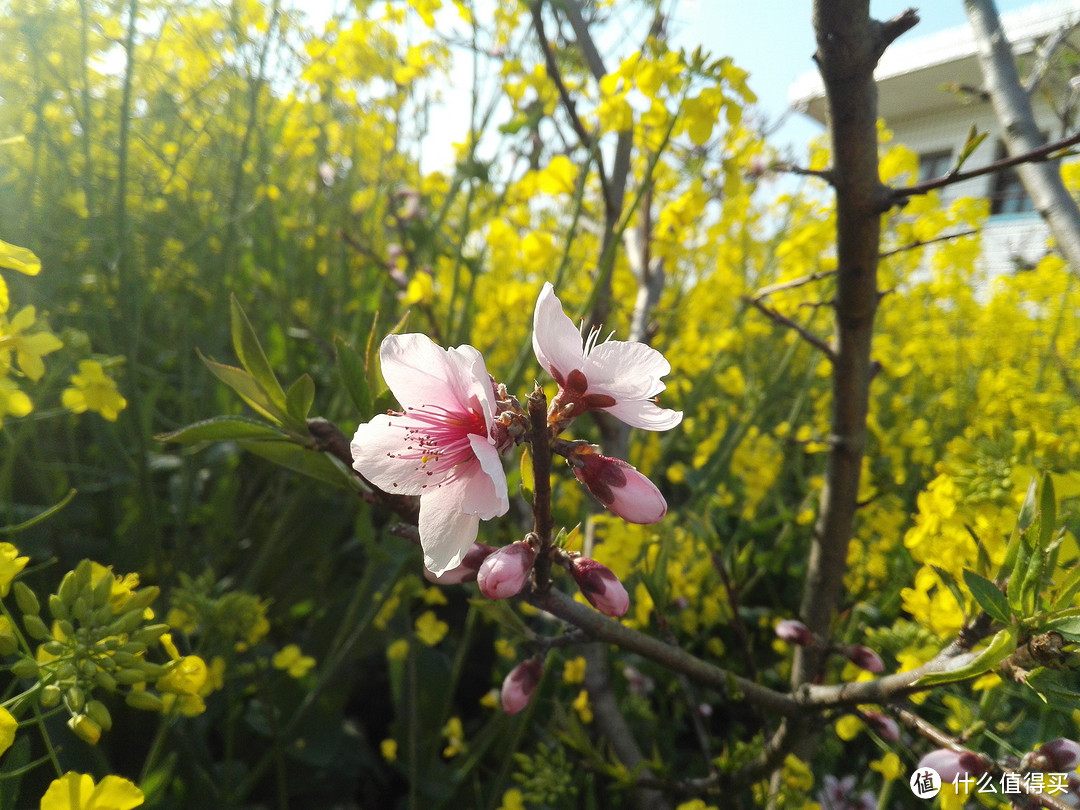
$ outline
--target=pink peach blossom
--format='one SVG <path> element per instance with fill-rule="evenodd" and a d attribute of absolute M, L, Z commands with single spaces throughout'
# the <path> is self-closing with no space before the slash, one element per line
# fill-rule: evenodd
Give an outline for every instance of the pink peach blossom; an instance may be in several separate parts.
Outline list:
<path fill-rule="evenodd" d="M 509 507 L 507 484 L 494 432 L 496 401 L 492 382 L 479 351 L 468 345 L 443 350 L 422 334 L 389 335 L 381 344 L 380 355 L 383 376 L 403 410 L 380 415 L 359 426 L 351 444 L 355 469 L 374 485 L 390 493 L 420 496 L 419 533 L 427 568 L 437 576 L 460 565 L 476 538 L 479 520 L 504 515 Z"/>
<path fill-rule="evenodd" d="M 589 411 L 605 411 L 629 425 L 650 430 L 669 430 L 682 421 L 682 412 L 660 408 L 653 399 L 667 387 L 660 379 L 671 371 L 670 365 L 660 352 L 642 343 L 611 340 L 599 344 L 596 330 L 585 339 L 564 312 L 551 284 L 546 282 L 536 302 L 534 314 L 533 348 L 538 361 L 561 387 L 552 405 L 563 411 L 568 419 Z"/>

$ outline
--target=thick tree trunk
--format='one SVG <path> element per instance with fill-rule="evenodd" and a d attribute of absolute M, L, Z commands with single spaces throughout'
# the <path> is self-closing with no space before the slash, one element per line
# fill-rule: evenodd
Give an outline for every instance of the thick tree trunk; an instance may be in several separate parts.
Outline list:
<path fill-rule="evenodd" d="M 1020 80 L 1011 48 L 1006 38 L 993 0 L 965 0 L 965 7 L 976 38 L 978 55 L 985 86 L 1002 129 L 1002 137 L 1009 155 L 1023 154 L 1038 148 L 1045 141 L 1037 125 L 1028 96 Z M 1056 162 L 1030 162 L 1017 166 L 1017 172 L 1036 209 L 1047 223 L 1061 253 L 1075 272 L 1080 271 L 1080 208 L 1066 189 Z"/>

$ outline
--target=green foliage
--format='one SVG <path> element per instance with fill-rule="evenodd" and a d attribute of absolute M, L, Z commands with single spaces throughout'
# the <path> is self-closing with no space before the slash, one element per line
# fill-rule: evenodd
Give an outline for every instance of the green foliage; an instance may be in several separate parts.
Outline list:
<path fill-rule="evenodd" d="M 498 54 L 492 98 L 475 89 L 470 131 L 445 171 L 436 170 L 419 135 L 429 85 L 449 56 L 431 20 L 438 3 L 362 4 L 323 24 L 271 3 L 134 4 L 135 13 L 95 0 L 18 1 L 0 8 L 0 97 L 26 101 L 0 106 L 0 223 L 0 267 L 0 529 L 20 567 L 0 624 L 0 662 L 13 676 L 3 704 L 23 722 L 0 764 L 0 806 L 32 805 L 64 770 L 113 771 L 138 782 L 148 807 L 330 806 L 459 808 L 620 807 L 638 774 L 620 763 L 595 719 L 576 659 L 578 637 L 518 604 L 474 600 L 473 585 L 439 589 L 421 580 L 421 558 L 385 501 L 350 471 L 346 438 L 356 424 L 397 406 L 380 377 L 377 346 L 386 333 L 426 332 L 447 346 L 470 341 L 515 394 L 543 373 L 531 362 L 531 312 L 541 282 L 554 280 L 568 308 L 662 350 L 672 366 L 662 403 L 686 414 L 678 431 L 633 437 L 625 456 L 664 491 L 670 516 L 657 526 L 630 526 L 596 511 L 571 475 L 554 477 L 553 507 L 559 546 L 591 554 L 617 573 L 632 595 L 625 624 L 774 689 L 787 690 L 793 650 L 772 632 L 778 619 L 797 615 L 831 446 L 829 362 L 747 299 L 829 341 L 835 218 L 816 181 L 771 188 L 763 171 L 777 156 L 750 124 L 747 76 L 727 59 L 680 51 L 642 29 L 640 49 L 603 53 L 607 75 L 598 81 L 569 43 L 552 44 L 589 142 L 580 139 L 560 102 L 524 4 L 500 4 L 491 21 L 473 21 L 467 2 L 442 9 L 478 54 Z M 1079 641 L 1080 288 L 1054 254 L 1027 272 L 988 281 L 977 267 L 977 235 L 909 248 L 983 223 L 985 203 L 925 196 L 887 217 L 870 421 L 842 604 L 828 646 L 870 645 L 894 671 L 923 665 L 985 611 L 985 634 L 962 665 L 921 681 L 938 686 L 918 711 L 993 755 L 1020 755 L 1053 736 L 1076 737 L 1074 647 Z M 651 771 L 674 784 L 737 772 L 762 754 L 775 721 L 747 702 L 700 690 L 650 659 L 611 648 L 603 675 Z M 780 805 L 807 807 L 828 775 L 858 775 L 861 787 L 894 800 L 880 750 L 825 724 L 814 760 L 782 763 Z M 515 718 L 500 713 L 493 693 L 515 662 L 547 650 L 546 674 L 530 708 Z M 510 472 L 515 507 L 479 537 L 496 546 L 530 531 L 534 470 L 528 455 Z M 882 178 L 913 182 L 915 156 L 882 135 Z M 827 656 L 822 684 L 859 678 L 841 655 Z M 88 558 L 137 574 L 144 585 L 103 575 L 91 586 Z M 767 781 L 733 789 L 731 803 L 765 804 Z M 583 439 L 616 443 L 607 424 L 583 425 Z M 828 152 L 813 144 L 805 164 L 826 169 Z M 907 770 L 923 748 L 891 748 Z M 641 258 L 666 282 L 650 293 Z M 620 173 L 629 178 L 617 208 L 609 195 Z M 108 591 L 124 588 L 127 610 L 115 611 Z M 971 132 L 956 168 L 985 135 Z"/>

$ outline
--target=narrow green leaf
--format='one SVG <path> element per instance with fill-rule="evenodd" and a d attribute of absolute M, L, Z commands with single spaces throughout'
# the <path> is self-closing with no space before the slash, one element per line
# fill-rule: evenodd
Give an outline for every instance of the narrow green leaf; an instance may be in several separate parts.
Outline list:
<path fill-rule="evenodd" d="M 249 440 L 242 440 L 238 442 L 244 449 L 284 467 L 340 488 L 352 490 L 352 475 L 343 465 L 325 453 L 309 449 L 293 442 Z"/>
<path fill-rule="evenodd" d="M 964 580 L 976 601 L 983 610 L 997 621 L 1007 625 L 1011 622 L 1011 613 L 1007 599 L 1000 589 L 991 581 L 968 569 L 964 569 L 963 574 Z"/>
<path fill-rule="evenodd" d="M 256 382 L 266 393 L 270 401 L 280 410 L 286 410 L 286 396 L 272 369 L 250 322 L 234 296 L 230 297 L 231 316 L 231 332 L 234 349 L 242 365 Z"/>
<path fill-rule="evenodd" d="M 315 393 L 315 386 L 311 376 L 305 373 L 293 382 L 286 393 L 286 402 L 288 415 L 296 420 L 299 426 L 305 425 L 314 401 Z"/>
<path fill-rule="evenodd" d="M 46 520 L 64 508 L 73 498 L 77 493 L 77 489 L 72 488 L 62 497 L 60 501 L 44 510 L 38 514 L 21 523 L 4 526 L 0 526 L 0 534 L 11 534 L 20 532 L 28 529 Z"/>
<path fill-rule="evenodd" d="M 368 418 L 373 415 L 373 403 L 371 391 L 367 378 L 366 362 L 349 343 L 340 337 L 335 337 L 335 351 L 338 371 L 347 391 L 358 410 L 361 418 Z"/>
<path fill-rule="evenodd" d="M 532 503 L 535 484 L 534 473 L 531 455 L 526 445 L 522 453 L 520 463 L 520 470 L 522 494 L 529 503 Z"/>
<path fill-rule="evenodd" d="M 251 407 L 260 414 L 275 423 L 280 425 L 286 418 L 283 408 L 277 407 L 249 373 L 239 368 L 215 362 L 203 356 L 200 351 L 199 356 L 210 371 L 220 380 L 231 388 Z"/>
<path fill-rule="evenodd" d="M 1054 533 L 1056 522 L 1056 501 L 1053 480 L 1049 473 L 1043 473 L 1040 497 L 1040 531 L 1038 536 L 1039 548 L 1044 552 L 1049 549 Z"/>
<path fill-rule="evenodd" d="M 916 684 L 920 686 L 936 685 L 956 682 L 976 677 L 990 670 L 1006 659 L 1016 648 L 1015 637 L 1016 627 L 1009 627 L 998 632 L 984 649 L 969 663 L 954 670 L 929 674 L 919 678 Z"/>
<path fill-rule="evenodd" d="M 959 606 L 963 609 L 966 603 L 966 600 L 963 593 L 955 579 L 950 572 L 934 564 L 933 568 L 942 582 L 948 589 L 951 593 Z"/>
<path fill-rule="evenodd" d="M 1045 566 L 1045 557 L 1040 549 L 1034 549 L 1029 558 L 1027 568 L 1023 573 L 1020 592 L 1021 618 L 1029 618 L 1035 614 L 1038 596 L 1042 589 Z M 1014 573 L 1014 578 L 1022 573 L 1019 569 Z"/>
<path fill-rule="evenodd" d="M 1030 527 L 1034 521 L 1037 515 L 1037 479 L 1033 476 L 1029 484 L 1025 497 L 1018 515 L 1017 526 L 1021 533 Z"/>
<path fill-rule="evenodd" d="M 1080 616 L 1071 616 L 1057 619 L 1050 621 L 1040 628 L 1040 632 L 1056 631 L 1071 641 L 1075 642 L 1080 641 Z"/>
<path fill-rule="evenodd" d="M 518 612 L 511 608 L 508 600 L 499 600 L 478 599 L 469 601 L 471 606 L 486 618 L 500 625 L 514 636 L 520 638 L 530 638 L 531 634 Z"/>
<path fill-rule="evenodd" d="M 287 440 L 288 436 L 275 426 L 243 416 L 219 416 L 200 421 L 168 433 L 157 435 L 155 439 L 162 442 L 176 442 L 187 444 L 208 441 L 224 441 L 244 439 Z"/>
<path fill-rule="evenodd" d="M 950 172 L 957 172 L 971 155 L 974 151 L 983 141 L 988 136 L 988 132 L 978 132 L 976 126 L 972 125 L 968 133 L 966 140 L 959 153 L 954 167 Z"/>
<path fill-rule="evenodd" d="M 1052 605 L 1052 610 L 1057 611 L 1071 606 L 1074 598 L 1080 589 L 1080 564 L 1076 564 L 1069 571 L 1064 580 L 1059 587 L 1054 601 Z"/>

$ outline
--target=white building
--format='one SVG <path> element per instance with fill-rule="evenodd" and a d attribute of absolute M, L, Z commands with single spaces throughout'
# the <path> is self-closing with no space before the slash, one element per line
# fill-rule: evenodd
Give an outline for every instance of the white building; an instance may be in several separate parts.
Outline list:
<path fill-rule="evenodd" d="M 990 103 L 981 91 L 983 85 L 972 29 L 966 25 L 919 38 L 914 30 L 898 40 L 884 54 L 875 73 L 879 88 L 879 114 L 897 140 L 920 155 L 919 180 L 941 176 L 951 169 L 972 125 L 989 135 L 964 163 L 963 170 L 978 168 L 1004 156 L 999 127 Z M 991 217 L 983 233 L 985 269 L 994 276 L 1034 262 L 1046 252 L 1048 230 L 1024 192 L 1014 171 L 975 178 L 940 190 L 944 203 L 965 195 L 991 200 Z M 1002 25 L 1019 61 L 1022 80 L 1039 59 L 1041 47 L 1061 32 L 1068 32 L 1069 43 L 1060 52 L 1080 63 L 1080 0 L 1048 0 L 1001 16 Z M 1070 135 L 1078 117 L 1068 109 L 1077 104 L 1080 92 L 1059 75 L 1031 96 L 1036 118 L 1049 141 Z M 788 90 L 791 107 L 824 124 L 825 115 L 824 90 L 820 75 L 813 71 L 798 78 Z"/>

